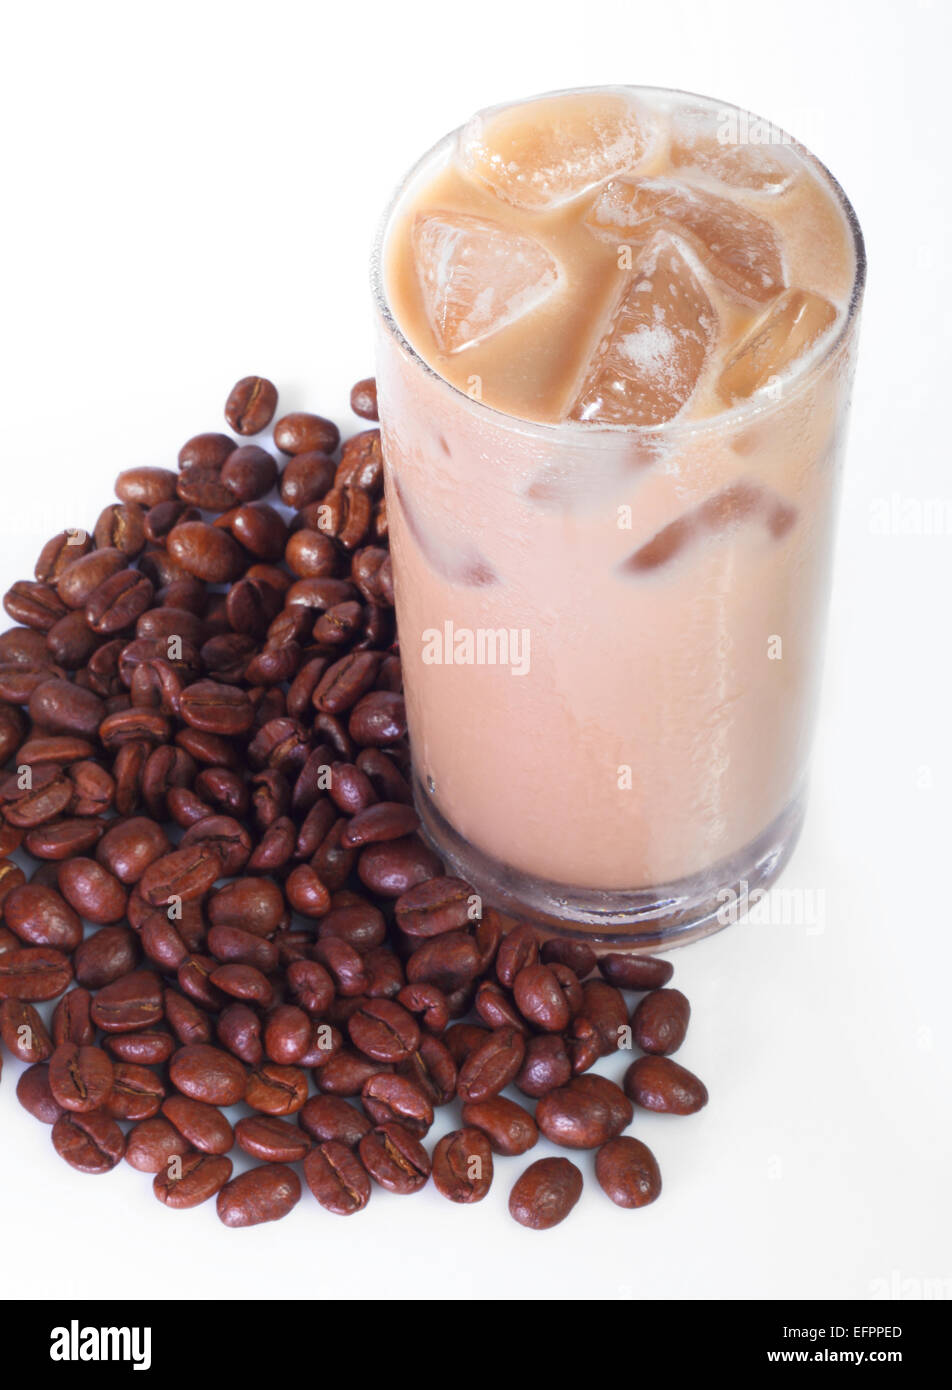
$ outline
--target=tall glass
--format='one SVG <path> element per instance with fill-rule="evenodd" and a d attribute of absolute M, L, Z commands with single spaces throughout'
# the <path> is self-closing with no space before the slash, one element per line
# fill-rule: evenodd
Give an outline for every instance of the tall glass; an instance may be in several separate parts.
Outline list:
<path fill-rule="evenodd" d="M 677 944 L 716 929 L 732 917 L 730 905 L 772 882 L 790 856 L 801 826 L 823 649 L 838 494 L 865 266 L 861 229 L 843 192 L 815 157 L 795 146 L 828 186 L 853 241 L 856 269 L 848 312 L 823 354 L 779 390 L 760 393 L 720 417 L 644 428 L 527 422 L 501 413 L 442 379 L 409 344 L 395 318 L 387 291 L 387 237 L 405 199 L 451 154 L 455 131 L 422 159 L 397 192 L 380 229 L 372 270 L 377 324 L 377 377 L 397 611 L 418 805 L 426 832 L 449 865 L 489 903 L 557 933 L 635 949 Z M 651 564 L 651 547 L 678 540 L 678 518 L 704 516 L 711 518 L 675 565 Z"/>

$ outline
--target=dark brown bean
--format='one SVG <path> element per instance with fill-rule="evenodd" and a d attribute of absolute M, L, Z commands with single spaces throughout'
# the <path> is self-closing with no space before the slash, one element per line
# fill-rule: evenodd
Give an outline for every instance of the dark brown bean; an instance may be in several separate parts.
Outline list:
<path fill-rule="evenodd" d="M 274 428 L 274 440 L 276 447 L 286 454 L 297 455 L 308 452 L 333 453 L 340 440 L 339 430 L 333 422 L 322 417 L 304 412 L 294 412 L 279 419 Z"/>
<path fill-rule="evenodd" d="M 674 968 L 670 961 L 650 956 L 633 954 L 609 953 L 598 958 L 598 969 L 608 983 L 619 988 L 634 990 L 651 990 L 665 986 L 673 976 Z"/>
<path fill-rule="evenodd" d="M 434 1151 L 432 1168 L 434 1183 L 441 1195 L 456 1203 L 469 1204 L 483 1200 L 488 1193 L 492 1182 L 493 1168 L 492 1152 L 486 1135 L 479 1128 L 465 1127 L 449 1133 L 441 1138 Z"/>
<path fill-rule="evenodd" d="M 636 1044 L 643 1052 L 660 1055 L 670 1055 L 679 1049 L 685 1038 L 690 1017 L 690 1004 L 684 994 L 675 989 L 659 989 L 646 994 L 639 1003 L 632 1017 L 633 1037 Z"/>
<path fill-rule="evenodd" d="M 225 405 L 225 418 L 230 427 L 240 435 L 247 436 L 259 433 L 269 425 L 274 415 L 278 397 L 277 389 L 270 380 L 255 375 L 239 379 L 230 392 Z"/>
<path fill-rule="evenodd" d="M 657 1112 L 681 1115 L 692 1114 L 703 1108 L 708 1102 L 708 1090 L 699 1078 L 682 1066 L 666 1057 L 646 1056 L 638 1059 L 630 1065 L 624 1076 L 624 1089 L 627 1096 L 639 1106 Z"/>
<path fill-rule="evenodd" d="M 388 1190 L 403 1195 L 408 1195 L 422 1189 L 431 1173 L 431 1161 L 423 1146 L 409 1130 L 397 1123 L 389 1123 L 374 1128 L 359 1141 L 358 1150 L 363 1165 L 377 1183 Z"/>
<path fill-rule="evenodd" d="M 533 1148 L 538 1139 L 538 1127 L 532 1116 L 520 1105 L 502 1096 L 498 1095 L 489 1099 L 478 1102 L 465 1102 L 462 1108 L 463 1125 L 474 1126 L 485 1133 L 494 1152 L 502 1155 L 517 1156 Z"/>
<path fill-rule="evenodd" d="M 365 1167 L 352 1148 L 338 1141 L 328 1140 L 313 1149 L 304 1159 L 304 1176 L 310 1191 L 324 1209 L 334 1214 L 352 1215 L 366 1206 L 371 1194 L 370 1178 Z"/>
<path fill-rule="evenodd" d="M 255 1167 L 237 1176 L 223 1187 L 217 1197 L 217 1213 L 224 1225 L 234 1228 L 251 1226 L 280 1219 L 287 1215 L 300 1200 L 301 1192 L 300 1180 L 292 1169 L 282 1164 L 268 1164 Z"/>
<path fill-rule="evenodd" d="M 660 1195 L 662 1184 L 660 1171 L 654 1155 L 644 1143 L 634 1137 L 622 1136 L 611 1140 L 600 1149 L 596 1157 L 595 1168 L 596 1178 L 608 1197 L 618 1206 L 631 1209 L 648 1205 Z"/>
<path fill-rule="evenodd" d="M 53 1124 L 52 1139 L 55 1150 L 65 1161 L 80 1172 L 98 1174 L 110 1171 L 121 1161 L 125 1150 L 125 1138 L 117 1123 L 103 1110 L 86 1113 L 64 1113 Z"/>
<path fill-rule="evenodd" d="M 230 1158 L 199 1153 L 188 1153 L 181 1157 L 177 1156 L 170 1158 L 164 1169 L 156 1174 L 153 1183 L 153 1190 L 158 1200 L 170 1208 L 180 1210 L 190 1209 L 208 1200 L 222 1190 L 231 1176 L 233 1166 Z"/>
<path fill-rule="evenodd" d="M 578 1202 L 583 1186 L 582 1175 L 576 1165 L 563 1158 L 544 1158 L 532 1163 L 517 1180 L 512 1189 L 509 1200 L 509 1212 L 518 1223 L 532 1230 L 548 1230 L 563 1221 Z"/>

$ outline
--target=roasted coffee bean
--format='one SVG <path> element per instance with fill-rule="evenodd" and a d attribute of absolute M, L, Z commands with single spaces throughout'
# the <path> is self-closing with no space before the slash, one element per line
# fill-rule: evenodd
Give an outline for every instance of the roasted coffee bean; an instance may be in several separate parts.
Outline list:
<path fill-rule="evenodd" d="M 627 1008 L 623 997 L 618 988 L 594 979 L 585 983 L 582 988 L 583 999 L 580 1016 L 592 1024 L 596 1032 L 602 1055 L 617 1051 L 621 1040 L 626 1033 L 629 1025 Z"/>
<path fill-rule="evenodd" d="M 398 898 L 420 883 L 437 877 L 442 866 L 436 855 L 417 836 L 413 835 L 381 844 L 367 846 L 359 853 L 358 874 L 365 887 L 385 898 Z"/>
<path fill-rule="evenodd" d="M 129 1132 L 126 1139 L 125 1161 L 136 1170 L 154 1175 L 168 1170 L 169 1161 L 174 1158 L 183 1158 L 187 1150 L 183 1137 L 166 1118 L 158 1115 L 138 1122 Z"/>
<path fill-rule="evenodd" d="M 171 1034 L 159 1028 L 149 1028 L 126 1034 L 116 1034 L 105 1037 L 103 1045 L 106 1051 L 117 1061 L 143 1067 L 165 1064 L 176 1049 L 176 1042 Z"/>
<path fill-rule="evenodd" d="M 431 1170 L 431 1160 L 422 1145 L 408 1129 L 398 1123 L 387 1123 L 373 1129 L 359 1141 L 358 1150 L 361 1161 L 373 1179 L 381 1186 L 392 1192 L 405 1195 L 418 1191 L 425 1185 Z"/>
<path fill-rule="evenodd" d="M 304 1159 L 312 1147 L 310 1136 L 296 1125 L 273 1116 L 257 1115 L 240 1119 L 235 1128 L 235 1136 L 239 1147 L 246 1153 L 267 1162 L 290 1163 Z"/>
<path fill-rule="evenodd" d="M 121 1060 L 115 1065 L 112 1089 L 105 1103 L 106 1110 L 113 1118 L 126 1121 L 140 1121 L 157 1115 L 165 1095 L 165 1088 L 160 1078 L 146 1067 Z"/>
<path fill-rule="evenodd" d="M 179 523 L 169 534 L 167 540 L 168 552 L 188 574 L 212 584 L 228 583 L 239 578 L 245 566 L 244 553 L 233 537 L 224 530 L 199 521 Z"/>
<path fill-rule="evenodd" d="M 535 1115 L 536 1123 L 545 1137 L 565 1148 L 597 1148 L 617 1135 L 624 1126 L 621 1115 L 598 1095 L 582 1089 L 574 1081 L 567 1086 L 549 1092 L 538 1101 Z"/>
<path fill-rule="evenodd" d="M 511 1027 L 503 1027 L 490 1033 L 486 1039 L 468 1055 L 459 1072 L 458 1091 L 463 1102 L 486 1100 L 497 1094 L 516 1077 L 522 1065 L 525 1054 L 525 1040 L 519 1031 Z"/>
<path fill-rule="evenodd" d="M 205 1153 L 224 1154 L 232 1149 L 234 1142 L 234 1132 L 227 1119 L 216 1106 L 181 1095 L 172 1095 L 163 1100 L 161 1107 L 163 1116 L 169 1121 L 188 1144 Z"/>
<path fill-rule="evenodd" d="M 503 1155 L 516 1156 L 526 1152 L 537 1143 L 539 1131 L 536 1122 L 524 1108 L 503 1096 L 498 1095 L 479 1102 L 465 1102 L 462 1108 L 462 1117 L 464 1125 L 476 1127 L 486 1135 L 493 1152 Z"/>
<path fill-rule="evenodd" d="M 169 470 L 153 467 L 136 467 L 121 472 L 116 480 L 115 493 L 123 503 L 136 503 L 146 508 L 151 507 L 160 502 L 170 500 L 175 496 L 176 475 Z"/>
<path fill-rule="evenodd" d="M 264 1058 L 264 1047 L 262 1039 L 262 1023 L 254 1009 L 247 1004 L 235 1003 L 223 1009 L 216 1020 L 216 1033 L 220 1042 L 239 1059 L 250 1066 L 257 1066 Z"/>
<path fill-rule="evenodd" d="M 333 422 L 322 417 L 304 412 L 294 412 L 279 419 L 274 428 L 274 440 L 276 447 L 286 454 L 298 455 L 310 452 L 330 454 L 336 449 L 340 439 L 339 430 Z"/>
<path fill-rule="evenodd" d="M 492 1182 L 493 1170 L 492 1152 L 486 1136 L 478 1128 L 466 1127 L 451 1132 L 440 1139 L 434 1151 L 433 1160 L 433 1181 L 441 1195 L 456 1203 L 471 1203 L 481 1201 L 487 1195 Z"/>
<path fill-rule="evenodd" d="M 54 1097 L 49 1082 L 49 1067 L 45 1062 L 31 1066 L 22 1073 L 17 1083 L 16 1092 L 20 1104 L 41 1123 L 52 1125 L 65 1113 Z"/>
<path fill-rule="evenodd" d="M 86 1113 L 64 1113 L 54 1123 L 52 1133 L 53 1146 L 60 1157 L 81 1173 L 99 1174 L 111 1171 L 121 1160 L 125 1150 L 125 1138 L 117 1123 L 103 1109 Z"/>
<path fill-rule="evenodd" d="M 437 986 L 431 983 L 422 982 L 408 985 L 401 988 L 396 997 L 398 1002 L 411 1013 L 419 1017 L 424 1028 L 430 1033 L 441 1034 L 447 1026 L 449 1019 L 449 1012 L 445 995 Z"/>
<path fill-rule="evenodd" d="M 568 1025 L 571 1015 L 571 1009 L 564 989 L 553 967 L 539 964 L 524 967 L 515 977 L 513 984 L 515 1002 L 523 1016 L 532 1023 L 548 1032 L 562 1032 Z"/>
<path fill-rule="evenodd" d="M 172 1058 L 169 1065 L 170 1079 L 177 1090 L 190 1099 L 212 1105 L 231 1106 L 245 1097 L 248 1080 L 245 1069 L 241 1062 L 231 1054 L 206 1044 L 192 1044 L 181 1048 Z"/>
<path fill-rule="evenodd" d="M 6 611 L 14 621 L 42 633 L 49 632 L 68 612 L 67 606 L 51 584 L 28 581 L 18 581 L 4 595 L 3 604 Z"/>
<path fill-rule="evenodd" d="M 418 1137 L 425 1135 L 431 1127 L 434 1117 L 432 1102 L 420 1084 L 409 1077 L 384 1073 L 369 1078 L 364 1084 L 361 1095 L 364 1108 L 375 1124 L 380 1125 L 396 1122 Z"/>
<path fill-rule="evenodd" d="M 199 1153 L 188 1153 L 180 1158 L 172 1157 L 164 1169 L 156 1174 L 153 1184 L 153 1190 L 156 1196 L 164 1205 L 179 1210 L 190 1209 L 208 1200 L 222 1190 L 231 1176 L 233 1166 L 230 1158 Z"/>
<path fill-rule="evenodd" d="M 629 1209 L 648 1205 L 660 1195 L 662 1183 L 660 1171 L 654 1155 L 644 1143 L 634 1137 L 622 1136 L 611 1140 L 600 1149 L 596 1157 L 595 1168 L 596 1177 L 605 1194 L 617 1205 Z"/>
<path fill-rule="evenodd" d="M 123 976 L 99 990 L 91 1005 L 91 1016 L 95 1024 L 104 1032 L 132 1032 L 159 1022 L 163 1015 L 162 991 L 158 977 L 149 971 L 138 971 Z"/>
<path fill-rule="evenodd" d="M 298 454 L 290 459 L 281 477 L 280 488 L 281 501 L 298 512 L 312 503 L 319 502 L 334 485 L 336 467 L 324 452 L 307 451 Z"/>
<path fill-rule="evenodd" d="M 9 952 L 0 957 L 0 999 L 15 999 L 38 1002 L 54 999 L 66 991 L 74 975 L 68 956 L 55 949 L 43 947 L 28 947 Z"/>
<path fill-rule="evenodd" d="M 539 959 L 539 942 L 537 934 L 530 926 L 523 924 L 515 927 L 508 933 L 500 944 L 496 957 L 495 966 L 497 978 L 507 988 L 512 989 L 517 976 L 523 970 L 536 965 Z"/>
<path fill-rule="evenodd" d="M 222 857 L 213 841 L 209 839 L 186 844 L 184 839 L 180 848 L 153 862 L 145 872 L 138 885 L 138 890 L 146 901 L 157 908 L 201 898 L 222 874 L 223 868 Z"/>
<path fill-rule="evenodd" d="M 361 1056 L 346 1048 L 338 1048 L 330 1051 L 328 1059 L 320 1068 L 315 1079 L 322 1092 L 333 1096 L 352 1097 L 360 1095 L 366 1081 L 379 1073 L 390 1070 L 388 1066 Z"/>
<path fill-rule="evenodd" d="M 76 979 L 79 984 L 88 988 L 101 990 L 106 986 L 110 986 L 132 972 L 139 959 L 138 943 L 134 933 L 127 927 L 114 925 L 102 928 L 86 938 L 75 950 L 73 960 Z"/>
<path fill-rule="evenodd" d="M 278 397 L 277 388 L 265 377 L 249 376 L 239 380 L 230 392 L 225 405 L 225 418 L 230 427 L 240 435 L 247 436 L 259 433 L 269 425 L 274 415 Z"/>
<path fill-rule="evenodd" d="M 348 727 L 350 735 L 359 746 L 383 747 L 395 743 L 407 733 L 405 706 L 403 697 L 395 692 L 385 691 L 373 691 L 361 697 L 350 713 Z"/>
<path fill-rule="evenodd" d="M 31 883 L 13 889 L 6 897 L 3 904 L 3 914 L 6 924 L 21 940 L 30 945 L 52 947 L 65 952 L 73 951 L 83 939 L 83 929 L 79 916 L 56 890 Z"/>
<path fill-rule="evenodd" d="M 93 859 L 80 856 L 63 862 L 58 866 L 57 877 L 60 892 L 73 910 L 87 921 L 100 925 L 116 923 L 124 916 L 129 895 L 117 878 Z"/>
<path fill-rule="evenodd" d="M 83 530 L 64 530 L 53 537 L 43 547 L 35 565 L 34 574 L 37 581 L 48 582 L 55 580 L 66 568 L 93 548 L 93 539 Z"/>
<path fill-rule="evenodd" d="M 78 1046 L 72 1043 L 63 1043 L 56 1048 L 51 1057 L 49 1076 L 51 1090 L 56 1100 L 64 1110 L 83 1113 L 98 1110 L 104 1103 L 113 1087 L 114 1069 L 111 1060 L 102 1049 L 92 1046 Z"/>
<path fill-rule="evenodd" d="M 563 1038 L 557 1034 L 530 1038 L 527 1042 L 524 1061 L 515 1078 L 515 1084 L 524 1094 L 537 1099 L 568 1083 L 572 1075 L 572 1063 Z"/>
<path fill-rule="evenodd" d="M 161 826 L 151 820 L 141 817 L 135 817 L 108 828 L 97 846 L 96 859 L 125 885 L 137 884 L 150 865 L 171 851 L 172 846 Z"/>
<path fill-rule="evenodd" d="M 475 1011 L 482 1022 L 492 1029 L 508 1025 L 516 1028 L 525 1034 L 529 1033 L 529 1027 L 508 992 L 493 980 L 484 980 L 477 989 L 474 1004 Z"/>
<path fill-rule="evenodd" d="M 377 392 L 375 379 L 371 377 L 359 381 L 353 386 L 350 396 L 351 409 L 358 415 L 364 418 L 376 421 L 378 417 L 377 408 Z"/>
<path fill-rule="evenodd" d="M 582 1175 L 576 1165 L 564 1158 L 546 1158 L 534 1161 L 517 1180 L 512 1189 L 509 1200 L 509 1212 L 518 1223 L 534 1230 L 548 1230 L 563 1221 L 577 1203 L 581 1195 L 583 1183 Z"/>
<path fill-rule="evenodd" d="M 347 440 L 343 446 L 340 463 L 335 476 L 335 487 L 351 486 L 360 489 L 370 497 L 378 495 L 383 485 L 383 461 L 380 429 L 369 429 L 361 432 Z"/>
<path fill-rule="evenodd" d="M 300 1067 L 279 1065 L 271 1062 L 263 1062 L 248 1073 L 246 1094 L 244 1098 L 250 1107 L 265 1114 L 279 1116 L 295 1113 L 302 1108 L 307 1098 L 308 1091 L 306 1074 Z"/>
<path fill-rule="evenodd" d="M 569 967 L 580 981 L 590 974 L 596 969 L 597 959 L 595 952 L 587 943 L 563 938 L 551 938 L 543 943 L 541 950 L 541 959 L 546 965 L 559 964 Z"/>
<path fill-rule="evenodd" d="M 353 1214 L 366 1206 L 371 1194 L 370 1178 L 364 1165 L 353 1149 L 338 1141 L 328 1140 L 313 1148 L 304 1159 L 304 1176 L 311 1193 L 324 1209 L 334 1214 L 343 1215 Z"/>
<path fill-rule="evenodd" d="M 633 990 L 652 990 L 665 986 L 673 976 L 674 967 L 668 960 L 637 954 L 608 953 L 598 958 L 598 969 L 608 983 L 618 988 Z"/>
<path fill-rule="evenodd" d="M 93 591 L 85 606 L 85 620 L 94 632 L 104 636 L 111 636 L 132 627 L 140 616 L 150 606 L 154 592 L 153 585 L 146 576 L 133 569 L 123 569 L 108 578 Z"/>
<path fill-rule="evenodd" d="M 405 1062 L 398 1065 L 398 1073 L 415 1081 L 423 1090 L 435 1107 L 446 1105 L 456 1096 L 458 1081 L 458 1071 L 452 1056 L 447 1047 L 437 1038 L 423 1034 L 418 1050 Z"/>
<path fill-rule="evenodd" d="M 282 1164 L 267 1164 L 252 1168 L 234 1178 L 222 1188 L 217 1197 L 217 1209 L 220 1220 L 228 1227 L 246 1227 L 280 1219 L 288 1214 L 301 1198 L 301 1182 L 292 1169 Z"/>
<path fill-rule="evenodd" d="M 95 1027 L 91 1018 L 91 1005 L 92 997 L 89 990 L 80 987 L 72 989 L 60 998 L 52 1013 L 51 1028 L 53 1042 L 57 1045 L 68 1042 L 82 1046 L 92 1044 L 95 1040 Z"/>
<path fill-rule="evenodd" d="M 0 907 L 9 894 L 25 883 L 25 876 L 22 869 L 11 861 L 3 858 L 0 862 Z M 19 939 L 10 931 L 5 954 L 14 949 L 19 949 Z M 2 931 L 7 932 L 6 927 Z"/>
<path fill-rule="evenodd" d="M 353 1149 L 371 1129 L 371 1122 L 353 1105 L 338 1095 L 312 1095 L 300 1114 L 300 1124 L 319 1145 L 331 1140 L 335 1140 Z"/>
<path fill-rule="evenodd" d="M 639 1003 L 632 1017 L 633 1036 L 636 1044 L 643 1052 L 661 1055 L 670 1055 L 679 1049 L 685 1038 L 690 1017 L 690 1003 L 682 993 L 675 989 L 659 989 L 645 995 Z"/>
<path fill-rule="evenodd" d="M 348 1029 L 352 1042 L 361 1052 L 375 1060 L 388 1063 L 404 1062 L 419 1046 L 420 1030 L 413 1016 L 395 1002 L 385 999 L 370 999 L 361 1005 L 349 1020 Z"/>
<path fill-rule="evenodd" d="M 40 1014 L 29 1002 L 13 999 L 3 999 L 0 1003 L 0 1037 L 10 1052 L 20 1061 L 31 1065 L 47 1061 L 53 1053 L 53 1042 Z"/>
<path fill-rule="evenodd" d="M 704 1107 L 708 1100 L 707 1088 L 695 1075 L 682 1066 L 663 1056 L 645 1056 L 638 1059 L 630 1065 L 624 1076 L 624 1089 L 627 1096 L 639 1106 L 653 1111 L 681 1115 L 692 1114 Z"/>
<path fill-rule="evenodd" d="M 220 467 L 236 446 L 235 441 L 229 436 L 219 433 L 203 433 L 190 438 L 182 447 L 178 456 L 178 463 L 180 468 L 196 465 Z"/>
<path fill-rule="evenodd" d="M 264 1037 L 264 1051 L 269 1060 L 280 1065 L 291 1066 L 300 1062 L 307 1054 L 311 1045 L 312 1025 L 310 1017 L 304 1010 L 289 1004 L 280 1004 L 269 1012 L 265 1022 Z"/>

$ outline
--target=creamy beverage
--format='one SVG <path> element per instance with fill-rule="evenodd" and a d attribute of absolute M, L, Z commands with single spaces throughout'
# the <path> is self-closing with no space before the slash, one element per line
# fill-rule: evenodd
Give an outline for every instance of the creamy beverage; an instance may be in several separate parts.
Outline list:
<path fill-rule="evenodd" d="M 731 893 L 769 883 L 791 851 L 799 827 L 821 659 L 840 463 L 864 266 L 860 233 L 842 191 L 809 152 L 743 111 L 697 97 L 646 89 L 617 88 L 557 94 L 482 113 L 435 148 L 412 173 L 387 216 L 378 253 L 378 382 L 398 616 L 420 810 L 438 847 L 487 899 L 547 925 L 637 945 L 686 938 L 719 925 Z"/>

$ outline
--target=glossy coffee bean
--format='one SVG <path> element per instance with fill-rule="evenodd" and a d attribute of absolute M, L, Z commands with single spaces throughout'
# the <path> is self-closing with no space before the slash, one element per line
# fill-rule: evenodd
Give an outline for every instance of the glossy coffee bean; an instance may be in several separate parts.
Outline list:
<path fill-rule="evenodd" d="M 373 1129 L 359 1141 L 358 1150 L 361 1161 L 372 1178 L 385 1189 L 403 1195 L 409 1195 L 421 1189 L 426 1183 L 431 1171 L 431 1161 L 423 1146 L 411 1132 L 398 1123 L 389 1123 Z"/>
<path fill-rule="evenodd" d="M 247 436 L 259 433 L 271 423 L 277 405 L 278 393 L 273 383 L 266 378 L 250 375 L 238 381 L 230 392 L 225 405 L 225 418 L 230 428 L 240 435 Z"/>
<path fill-rule="evenodd" d="M 53 1123 L 52 1142 L 57 1153 L 76 1170 L 90 1174 L 100 1174 L 110 1171 L 121 1161 L 125 1150 L 125 1137 L 116 1122 L 102 1110 L 86 1113 L 64 1113 Z"/>
<path fill-rule="evenodd" d="M 239 1147 L 246 1153 L 265 1162 L 290 1163 L 304 1158 L 312 1147 L 310 1136 L 297 1125 L 273 1116 L 255 1115 L 240 1119 L 235 1128 L 235 1136 Z"/>
<path fill-rule="evenodd" d="M 64 1110 L 80 1113 L 98 1110 L 106 1101 L 112 1089 L 114 1077 L 114 1067 L 108 1055 L 101 1049 L 94 1046 L 78 1046 L 72 1043 L 63 1043 L 56 1048 L 50 1060 L 50 1086 L 55 1099 Z"/>
<path fill-rule="evenodd" d="M 184 1157 L 188 1147 L 182 1136 L 169 1121 L 160 1115 L 136 1123 L 129 1132 L 126 1139 L 125 1161 L 138 1171 L 154 1175 L 167 1170 L 169 1160 L 175 1157 Z"/>
<path fill-rule="evenodd" d="M 708 1102 L 708 1092 L 703 1082 L 684 1067 L 664 1056 L 646 1056 L 638 1059 L 630 1065 L 624 1076 L 624 1091 L 637 1106 L 658 1112 L 681 1115 L 692 1114 L 703 1108 Z"/>
<path fill-rule="evenodd" d="M 170 1078 L 175 1088 L 188 1098 L 212 1105 L 230 1106 L 245 1098 L 247 1079 L 245 1068 L 240 1061 L 231 1054 L 205 1044 L 192 1044 L 184 1047 L 174 1054 L 169 1065 Z"/>
<path fill-rule="evenodd" d="M 304 1176 L 311 1193 L 325 1210 L 338 1215 L 350 1215 L 364 1209 L 372 1195 L 370 1177 L 363 1163 L 351 1147 L 338 1141 L 328 1140 L 317 1145 L 304 1159 Z"/>
<path fill-rule="evenodd" d="M 42 1017 L 32 1004 L 17 999 L 5 999 L 0 1002 L 0 1037 L 9 1051 L 20 1061 L 30 1065 L 47 1061 L 53 1053 L 54 1045 Z"/>
<path fill-rule="evenodd" d="M 223 1224 L 231 1228 L 246 1227 L 281 1219 L 291 1211 L 301 1198 L 301 1183 L 293 1169 L 283 1164 L 265 1164 L 253 1168 L 235 1177 L 222 1188 L 217 1197 L 217 1213 Z"/>
<path fill-rule="evenodd" d="M 633 1039 L 642 1052 L 660 1055 L 670 1055 L 679 1049 L 685 1038 L 690 1017 L 690 1004 L 684 994 L 675 989 L 659 989 L 645 995 L 639 1003 L 632 1017 Z"/>
<path fill-rule="evenodd" d="M 665 986 L 673 976 L 674 968 L 670 961 L 655 957 L 632 954 L 608 953 L 598 959 L 598 969 L 608 983 L 619 988 L 634 990 L 652 990 Z"/>
<path fill-rule="evenodd" d="M 493 1176 L 492 1152 L 486 1135 L 479 1128 L 466 1127 L 450 1132 L 439 1140 L 434 1151 L 432 1165 L 433 1181 L 440 1194 L 457 1204 L 470 1204 L 483 1200 L 489 1191 Z"/>
<path fill-rule="evenodd" d="M 279 419 L 274 428 L 274 440 L 276 447 L 286 454 L 297 455 L 308 452 L 333 453 L 339 443 L 340 435 L 336 425 L 322 417 L 304 412 L 295 412 Z"/>
<path fill-rule="evenodd" d="M 660 1171 L 656 1159 L 647 1146 L 635 1137 L 621 1136 L 611 1140 L 600 1149 L 596 1157 L 595 1168 L 596 1177 L 605 1194 L 618 1206 L 630 1209 L 648 1205 L 660 1195 L 662 1183 Z"/>
<path fill-rule="evenodd" d="M 518 1074 L 525 1056 L 525 1040 L 519 1031 L 511 1027 L 503 1027 L 490 1033 L 486 1039 L 470 1053 L 459 1070 L 458 1093 L 464 1102 L 487 1100 L 501 1092 Z"/>
<path fill-rule="evenodd" d="M 518 1156 L 535 1146 L 539 1135 L 538 1127 L 531 1114 L 521 1106 L 505 1097 L 499 1095 L 479 1102 L 465 1102 L 462 1108 L 463 1125 L 476 1127 L 486 1135 L 492 1149 L 495 1153 L 510 1156 Z"/>
<path fill-rule="evenodd" d="M 224 1154 L 230 1151 L 235 1141 L 233 1128 L 227 1119 L 215 1105 L 195 1100 L 183 1095 L 170 1095 L 161 1103 L 162 1114 L 189 1145 L 203 1152 L 213 1154 Z"/>
<path fill-rule="evenodd" d="M 509 1200 L 509 1212 L 518 1223 L 532 1230 L 549 1230 L 565 1219 L 577 1203 L 581 1195 L 583 1183 L 582 1174 L 576 1166 L 565 1158 L 544 1158 L 532 1163 L 517 1180 L 512 1189 Z"/>
<path fill-rule="evenodd" d="M 180 1159 L 172 1158 L 163 1170 L 156 1174 L 153 1184 L 154 1195 L 166 1206 L 179 1210 L 194 1208 L 219 1193 L 231 1177 L 233 1166 L 230 1158 L 198 1153 L 188 1153 Z"/>

